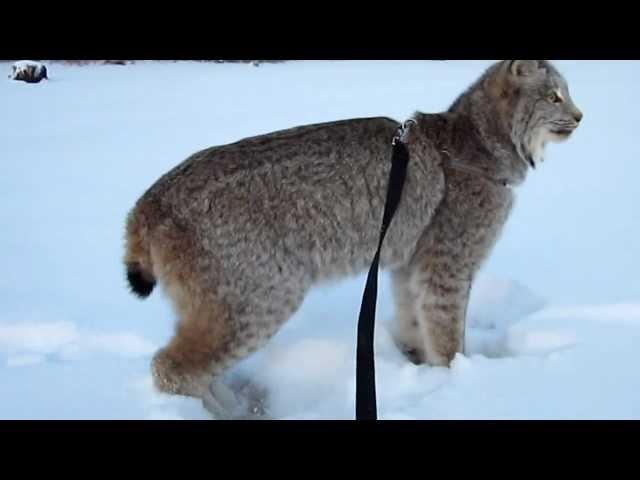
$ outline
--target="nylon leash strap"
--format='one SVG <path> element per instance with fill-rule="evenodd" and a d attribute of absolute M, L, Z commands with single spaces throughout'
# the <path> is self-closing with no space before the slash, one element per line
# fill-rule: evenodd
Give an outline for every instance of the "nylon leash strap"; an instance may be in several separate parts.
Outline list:
<path fill-rule="evenodd" d="M 405 134 L 409 123 L 415 123 L 412 119 L 400 127 L 392 142 L 392 161 L 380 236 L 378 246 L 368 274 L 358 321 L 356 363 L 356 420 L 377 420 L 374 347 L 374 334 L 378 284 L 378 274 L 381 249 L 388 229 L 399 204 L 406 177 L 406 173 L 409 160 L 409 153 L 404 141 Z"/>

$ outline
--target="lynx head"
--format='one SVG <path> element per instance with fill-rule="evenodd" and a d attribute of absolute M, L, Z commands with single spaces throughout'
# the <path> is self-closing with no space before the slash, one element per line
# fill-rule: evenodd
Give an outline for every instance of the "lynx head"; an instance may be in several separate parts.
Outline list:
<path fill-rule="evenodd" d="M 542 60 L 511 60 L 500 62 L 488 71 L 483 85 L 486 93 L 498 104 L 498 114 L 502 124 L 507 130 L 521 158 L 535 168 L 535 162 L 542 159 L 545 145 L 549 142 L 558 142 L 566 140 L 577 127 L 583 116 L 572 100 L 565 79 L 549 62 Z"/>

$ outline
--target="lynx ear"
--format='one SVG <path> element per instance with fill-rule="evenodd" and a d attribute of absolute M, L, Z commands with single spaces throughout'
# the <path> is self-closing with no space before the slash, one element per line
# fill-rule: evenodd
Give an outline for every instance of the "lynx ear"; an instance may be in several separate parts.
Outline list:
<path fill-rule="evenodd" d="M 518 77 L 530 77 L 534 76 L 539 73 L 543 70 L 542 61 L 536 60 L 512 60 L 509 65 L 509 70 L 512 75 Z"/>

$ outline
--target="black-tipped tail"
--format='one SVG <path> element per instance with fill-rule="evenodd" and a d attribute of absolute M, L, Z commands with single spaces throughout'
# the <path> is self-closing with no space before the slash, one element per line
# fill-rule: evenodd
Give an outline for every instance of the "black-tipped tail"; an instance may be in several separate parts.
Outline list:
<path fill-rule="evenodd" d="M 152 292 L 156 284 L 156 282 L 152 275 L 142 271 L 138 263 L 127 264 L 127 278 L 132 293 L 143 299 L 149 296 Z"/>

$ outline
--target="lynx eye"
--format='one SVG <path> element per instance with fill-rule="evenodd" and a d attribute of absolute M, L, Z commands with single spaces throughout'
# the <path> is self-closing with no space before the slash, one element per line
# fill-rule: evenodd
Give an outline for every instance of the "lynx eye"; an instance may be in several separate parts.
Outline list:
<path fill-rule="evenodd" d="M 551 103 L 561 103 L 562 101 L 562 99 L 555 90 L 549 94 L 548 99 Z"/>

